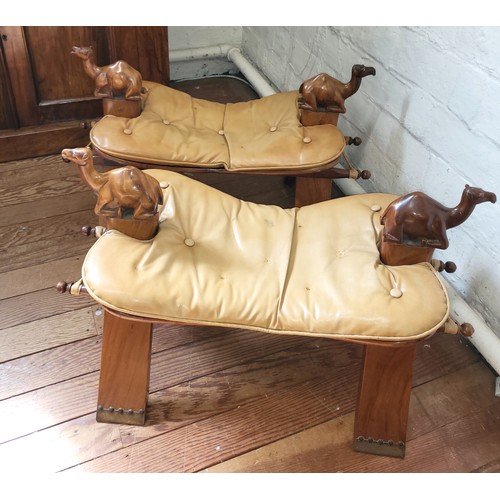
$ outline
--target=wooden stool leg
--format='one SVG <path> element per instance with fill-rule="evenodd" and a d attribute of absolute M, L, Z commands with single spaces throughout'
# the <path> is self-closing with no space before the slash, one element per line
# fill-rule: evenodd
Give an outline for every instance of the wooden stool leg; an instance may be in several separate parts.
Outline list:
<path fill-rule="evenodd" d="M 413 365 L 416 343 L 404 343 L 397 347 L 390 346 L 364 345 L 364 362 L 360 380 L 358 401 L 355 420 L 354 433 L 354 450 L 362 452 L 403 458 L 405 453 L 406 433 L 410 401 Z"/>
<path fill-rule="evenodd" d="M 332 179 L 325 178 L 303 177 L 296 177 L 295 207 L 299 207 L 308 205 L 332 199 Z"/>
<path fill-rule="evenodd" d="M 152 323 L 133 321 L 115 316 L 105 310 L 98 398 L 97 421 L 101 422 L 140 425 L 144 425 L 145 421 L 149 382 L 152 335 Z"/>

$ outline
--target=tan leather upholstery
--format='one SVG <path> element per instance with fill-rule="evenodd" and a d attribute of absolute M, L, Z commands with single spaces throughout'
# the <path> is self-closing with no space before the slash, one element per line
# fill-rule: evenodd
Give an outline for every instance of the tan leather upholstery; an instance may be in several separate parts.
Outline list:
<path fill-rule="evenodd" d="M 358 339 L 407 340 L 420 338 L 435 332 L 449 317 L 449 301 L 441 280 L 430 264 L 392 267 L 381 264 L 377 248 L 380 215 L 395 196 L 380 194 L 369 194 L 338 199 L 300 208 L 284 209 L 241 201 L 182 175 L 162 170 L 148 170 L 164 187 L 165 202 L 162 208 L 160 230 L 156 237 L 148 241 L 139 241 L 112 230 L 100 238 L 88 253 L 83 266 L 83 278 L 86 288 L 95 299 L 111 309 L 133 315 L 189 323 L 241 327 L 269 332 Z"/>
<path fill-rule="evenodd" d="M 105 154 L 119 159 L 153 165 L 213 168 L 225 168 L 232 171 L 278 170 L 292 170 L 315 171 L 338 160 L 345 147 L 345 138 L 336 126 L 330 125 L 303 127 L 299 122 L 298 92 L 285 92 L 248 102 L 225 105 L 191 97 L 187 94 L 161 85 L 144 82 L 150 87 L 141 116 L 131 119 L 107 115 L 93 127 L 90 134 L 92 144 Z"/>

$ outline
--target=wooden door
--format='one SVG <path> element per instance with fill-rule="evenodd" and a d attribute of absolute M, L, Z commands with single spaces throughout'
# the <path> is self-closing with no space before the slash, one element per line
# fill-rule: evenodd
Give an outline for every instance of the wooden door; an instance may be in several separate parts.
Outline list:
<path fill-rule="evenodd" d="M 93 46 L 96 57 L 96 63 L 100 66 L 124 59 L 141 71 L 144 79 L 166 83 L 169 77 L 167 28 L 162 27 L 47 27 L 39 26 L 27 27 L 1 27 L 0 78 L 0 161 L 4 161 L 60 152 L 61 148 L 81 146 L 88 142 L 88 132 L 85 128 L 86 123 L 102 115 L 101 100 L 93 95 L 94 88 L 93 83 L 83 72 L 80 60 L 70 54 L 71 46 Z"/>

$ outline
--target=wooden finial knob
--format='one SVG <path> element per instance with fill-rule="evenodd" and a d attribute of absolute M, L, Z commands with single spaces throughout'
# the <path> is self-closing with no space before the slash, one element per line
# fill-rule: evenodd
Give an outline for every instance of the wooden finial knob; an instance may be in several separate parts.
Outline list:
<path fill-rule="evenodd" d="M 63 293 L 64 293 L 69 290 L 69 289 L 71 285 L 64 281 L 61 281 L 57 283 L 56 288 L 58 292 Z"/>
<path fill-rule="evenodd" d="M 455 263 L 451 261 L 447 261 L 444 265 L 444 270 L 448 273 L 453 273 L 456 271 L 457 267 Z"/>
<path fill-rule="evenodd" d="M 87 291 L 83 283 L 82 279 L 75 282 L 68 282 L 62 281 L 57 283 L 56 288 L 58 292 L 63 293 L 68 293 L 72 295 L 79 295 L 82 293 L 86 293 Z"/>
<path fill-rule="evenodd" d="M 446 271 L 448 273 L 453 273 L 456 271 L 457 267 L 455 263 L 450 261 L 448 261 L 445 263 L 440 260 L 435 259 L 431 261 L 437 271 L 440 272 Z"/>
<path fill-rule="evenodd" d="M 474 329 L 472 325 L 468 323 L 461 323 L 463 324 L 459 325 L 459 331 L 457 332 L 466 337 L 470 337 L 473 335 L 474 331 Z"/>
<path fill-rule="evenodd" d="M 361 145 L 362 141 L 363 140 L 359 137 L 355 137 L 353 138 L 351 137 L 347 137 L 347 145 L 353 145 L 357 146 Z"/>

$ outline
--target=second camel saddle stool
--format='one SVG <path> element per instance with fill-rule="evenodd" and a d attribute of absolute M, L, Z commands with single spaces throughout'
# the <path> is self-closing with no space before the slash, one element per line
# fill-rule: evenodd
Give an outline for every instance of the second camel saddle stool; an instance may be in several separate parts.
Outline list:
<path fill-rule="evenodd" d="M 414 357 L 417 343 L 438 332 L 472 334 L 471 325 L 457 325 L 450 317 L 451 303 L 437 271 L 450 266 L 432 259 L 434 249 L 448 247 L 446 230 L 464 222 L 478 203 L 497 201 L 494 194 L 467 185 L 456 208 L 447 208 L 420 192 L 400 197 L 377 193 L 345 197 L 298 208 L 285 209 L 242 201 L 181 174 L 165 170 L 122 167 L 102 174 L 95 169 L 90 148 L 64 149 L 62 158 L 78 165 L 83 180 L 97 193 L 96 211 L 103 225 L 93 231 L 99 238 L 85 258 L 81 279 L 73 283 L 59 282 L 58 290 L 76 295 L 86 291 L 105 308 L 97 418 L 101 422 L 143 425 L 146 420 L 153 322 L 222 326 L 275 334 L 317 337 L 362 343 L 364 352 L 352 444 L 357 451 L 399 457 L 404 457 Z"/>
<path fill-rule="evenodd" d="M 73 47 L 72 54 L 82 59 L 84 72 L 95 81 L 95 95 L 103 98 L 103 118 L 93 125 L 90 132 L 91 149 L 100 156 L 119 164 L 133 165 L 139 168 L 161 168 L 184 173 L 216 172 L 220 173 L 284 175 L 296 177 L 296 207 L 331 198 L 332 178 L 369 178 L 371 172 L 354 169 L 345 155 L 346 145 L 362 143 L 360 138 L 345 137 L 337 126 L 339 113 L 346 113 L 345 101 L 358 91 L 364 77 L 375 74 L 375 69 L 359 64 L 353 65 L 350 79 L 346 84 L 324 73 L 304 82 L 298 91 L 283 92 L 250 101 L 225 104 L 194 98 L 185 93 L 155 82 L 143 81 L 139 72 L 123 61 L 102 67 L 95 65 L 92 47 Z M 337 166 L 344 156 L 349 168 Z"/>

